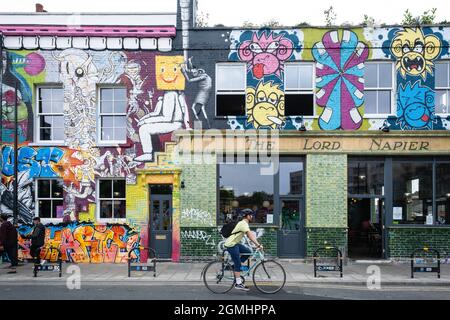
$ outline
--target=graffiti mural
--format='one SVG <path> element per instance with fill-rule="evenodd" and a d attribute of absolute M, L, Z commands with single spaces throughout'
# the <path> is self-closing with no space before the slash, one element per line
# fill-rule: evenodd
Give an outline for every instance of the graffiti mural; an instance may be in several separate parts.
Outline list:
<path fill-rule="evenodd" d="M 111 224 L 106 225 L 89 223 L 74 223 L 54 225 L 52 224 L 46 226 L 45 246 L 41 253 L 41 258 L 48 260 L 56 260 L 56 252 L 49 247 L 57 247 L 61 252 L 63 261 L 79 263 L 126 263 L 128 260 L 128 253 L 132 251 L 132 259 L 140 259 L 140 252 L 139 245 L 140 241 L 139 232 L 131 228 L 127 225 Z M 24 259 L 32 259 L 29 251 L 30 245 L 30 241 L 22 238 L 21 235 L 26 235 L 32 231 L 32 225 L 23 225 L 19 227 L 19 258 Z"/>
<path fill-rule="evenodd" d="M 316 102 L 323 110 L 319 118 L 319 127 L 323 130 L 335 130 L 339 129 L 348 130 L 357 130 L 362 124 L 362 112 L 360 109 L 364 102 L 363 89 L 364 91 L 364 63 L 368 57 L 369 51 L 368 47 L 363 42 L 359 41 L 358 37 L 352 30 L 333 30 L 328 32 L 323 36 L 322 41 L 315 44 L 312 49 L 312 53 L 316 63 L 316 85 L 317 89 L 316 98 Z"/>

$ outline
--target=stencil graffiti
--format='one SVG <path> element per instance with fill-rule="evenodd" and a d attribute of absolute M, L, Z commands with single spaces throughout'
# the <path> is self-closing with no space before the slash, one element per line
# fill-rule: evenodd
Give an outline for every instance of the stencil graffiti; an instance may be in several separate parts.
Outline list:
<path fill-rule="evenodd" d="M 316 85 L 319 90 L 315 93 L 317 98 L 316 103 L 320 106 L 324 108 L 319 118 L 319 125 L 322 130 L 335 130 L 339 129 L 348 130 L 357 130 L 362 124 L 362 117 L 360 108 L 364 102 L 363 90 L 364 92 L 364 63 L 368 57 L 369 51 L 366 45 L 358 39 L 357 35 L 352 30 L 345 30 L 341 31 L 333 30 L 326 33 L 323 37 L 321 42 L 316 43 L 313 47 L 312 52 L 313 56 L 316 61 Z"/>

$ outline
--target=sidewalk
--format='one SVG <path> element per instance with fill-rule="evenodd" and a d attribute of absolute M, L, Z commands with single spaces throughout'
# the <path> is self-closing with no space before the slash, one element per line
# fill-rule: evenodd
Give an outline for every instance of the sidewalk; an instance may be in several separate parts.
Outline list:
<path fill-rule="evenodd" d="M 366 285 L 369 274 L 366 269 L 371 265 L 377 265 L 381 272 L 381 285 L 392 286 L 450 286 L 450 264 L 441 264 L 441 277 L 439 280 L 436 273 L 415 273 L 415 279 L 410 279 L 410 265 L 406 263 L 361 263 L 349 262 L 344 268 L 344 277 L 339 279 L 339 272 L 318 272 L 318 277 L 314 279 L 313 264 L 297 260 L 278 260 L 286 270 L 288 285 L 299 285 L 303 284 L 314 285 L 318 284 L 337 285 Z M 132 272 L 131 278 L 127 278 L 127 264 L 79 264 L 82 278 L 82 282 L 127 283 L 145 284 L 158 283 L 173 284 L 185 283 L 191 285 L 197 284 L 202 285 L 201 273 L 206 263 L 182 263 L 160 262 L 157 266 L 157 276 L 153 278 L 153 272 Z M 63 273 L 62 278 L 58 278 L 58 272 L 48 271 L 39 273 L 37 278 L 33 278 L 32 263 L 25 264 L 17 268 L 17 274 L 7 274 L 6 263 L 0 265 L 0 283 L 31 282 L 43 283 L 48 282 L 59 282 L 64 283 L 71 274 L 67 273 L 67 267 L 77 264 L 63 264 Z"/>

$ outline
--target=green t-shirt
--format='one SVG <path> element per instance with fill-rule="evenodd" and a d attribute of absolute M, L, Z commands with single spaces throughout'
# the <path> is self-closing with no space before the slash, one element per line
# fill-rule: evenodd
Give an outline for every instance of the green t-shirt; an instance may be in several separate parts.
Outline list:
<path fill-rule="evenodd" d="M 250 230 L 247 220 L 243 220 L 238 223 L 237 224 L 233 230 L 231 235 L 227 239 L 224 245 L 224 246 L 229 248 L 234 246 L 240 243 L 245 234 Z"/>

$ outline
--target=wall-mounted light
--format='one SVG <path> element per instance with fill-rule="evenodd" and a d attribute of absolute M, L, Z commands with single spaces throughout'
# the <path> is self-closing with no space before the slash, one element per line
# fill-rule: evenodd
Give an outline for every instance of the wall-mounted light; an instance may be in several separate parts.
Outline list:
<path fill-rule="evenodd" d="M 384 121 L 383 125 L 378 129 L 381 131 L 387 133 L 390 131 L 389 125 L 387 121 Z"/>
<path fill-rule="evenodd" d="M 301 125 L 299 129 L 298 130 L 302 132 L 303 132 L 307 131 L 306 127 L 305 127 L 303 118 L 301 118 Z"/>
<path fill-rule="evenodd" d="M 184 189 L 185 187 L 185 182 L 183 181 L 181 181 L 181 186 L 180 184 L 181 189 Z"/>

